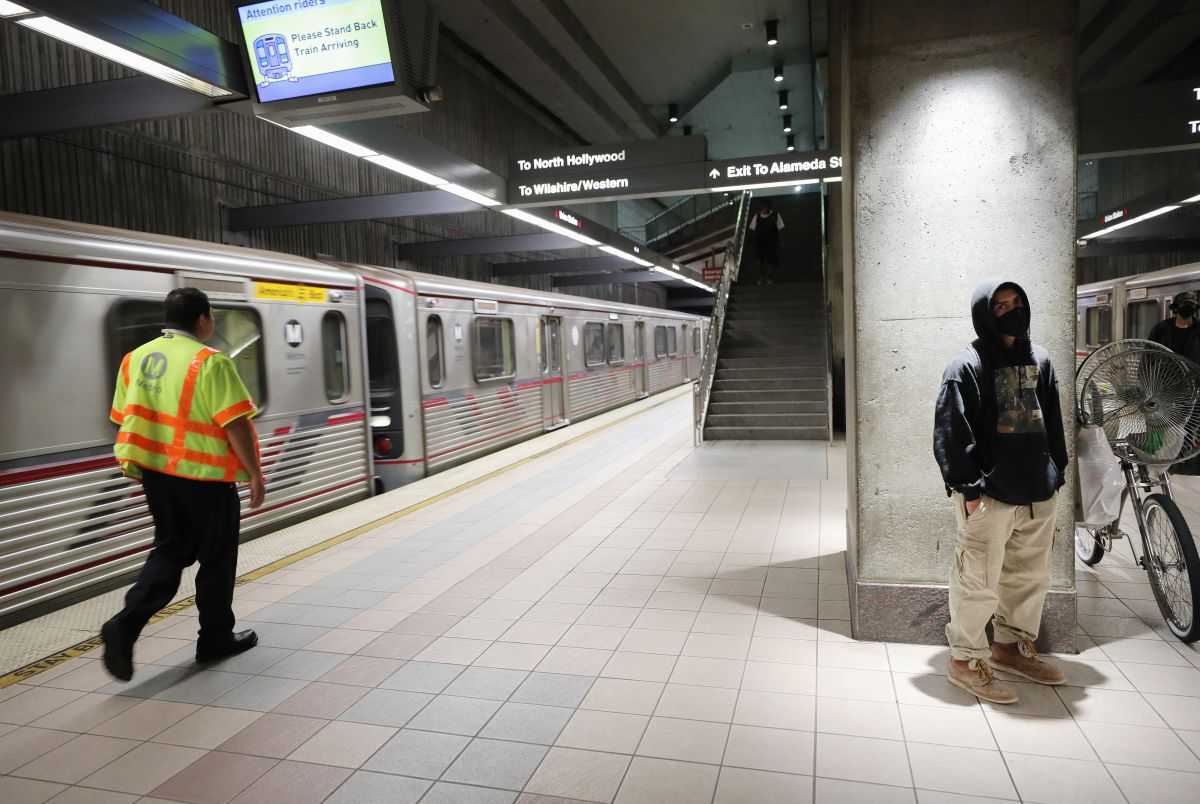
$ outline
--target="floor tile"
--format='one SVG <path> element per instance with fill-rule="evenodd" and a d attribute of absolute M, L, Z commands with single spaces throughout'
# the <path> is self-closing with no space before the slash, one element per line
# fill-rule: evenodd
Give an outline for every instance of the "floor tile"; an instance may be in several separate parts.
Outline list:
<path fill-rule="evenodd" d="M 203 707 L 153 737 L 152 741 L 196 748 L 213 749 L 244 729 L 260 717 L 260 713 L 244 710 L 230 709 L 214 707 Z"/>
<path fill-rule="evenodd" d="M 449 734 L 403 729 L 396 734 L 362 766 L 368 770 L 432 779 L 438 779 L 471 740 L 467 737 Z"/>
<path fill-rule="evenodd" d="M 122 793 L 82 787 L 69 787 L 49 800 L 50 804 L 133 804 L 139 801 L 145 801 L 149 804 L 150 800 L 142 798 L 135 794 Z M 0 786 L 0 800 L 19 802 L 20 798 L 11 799 L 5 796 L 4 790 Z"/>
<path fill-rule="evenodd" d="M 452 681 L 444 691 L 447 695 L 505 700 L 518 688 L 528 675 L 526 671 L 479 667 L 470 667 Z"/>
<path fill-rule="evenodd" d="M 334 721 L 328 724 L 290 754 L 288 758 L 295 761 L 355 768 L 359 767 L 396 733 L 396 729 L 385 726 Z"/>
<path fill-rule="evenodd" d="M 328 719 L 337 718 L 368 692 L 365 688 L 348 685 L 333 684 L 322 682 L 312 682 L 271 710 L 276 712 Z"/>
<path fill-rule="evenodd" d="M 284 801 L 290 804 L 316 804 L 323 801 L 331 793 L 350 775 L 351 769 L 291 761 L 282 761 L 234 799 L 235 804 L 279 804 Z"/>
<path fill-rule="evenodd" d="M 731 688 L 739 688 L 746 663 L 739 660 L 705 658 L 682 656 L 677 660 L 670 678 L 670 683 Z"/>
<path fill-rule="evenodd" d="M 741 688 L 745 690 L 807 695 L 814 695 L 817 690 L 817 670 L 814 666 L 751 661 L 746 663 L 745 673 L 741 681 Z"/>
<path fill-rule="evenodd" d="M 143 743 L 80 781 L 80 785 L 145 795 L 202 757 L 206 752 L 201 749 L 154 743 Z"/>
<path fill-rule="evenodd" d="M 504 703 L 480 733 L 480 737 L 505 740 L 515 740 L 543 744 L 553 744 L 574 711 L 568 708 L 511 702 Z"/>
<path fill-rule="evenodd" d="M 677 657 L 673 655 L 654 654 L 616 651 L 603 669 L 601 675 L 606 677 L 661 682 L 667 682 L 677 662 Z"/>
<path fill-rule="evenodd" d="M 474 662 L 475 666 L 491 667 L 520 670 L 532 670 L 537 667 L 551 649 L 551 645 L 533 644 L 514 642 L 494 642 Z"/>
<path fill-rule="evenodd" d="M 904 740 L 904 734 L 897 705 L 875 701 L 817 697 L 816 702 L 816 732 L 896 740 Z"/>
<path fill-rule="evenodd" d="M 46 715 L 85 695 L 84 691 L 37 687 L 32 687 L 23 692 L 0 702 L 0 723 L 8 723 L 18 725 L 25 725 Z"/>
<path fill-rule="evenodd" d="M 587 710 L 576 710 L 556 741 L 557 745 L 573 748 L 631 754 L 637 747 L 649 720 L 646 716 Z"/>
<path fill-rule="evenodd" d="M 715 766 L 656 759 L 641 756 L 633 758 L 615 800 L 619 804 L 660 804 L 664 802 L 706 802 L 711 800 L 717 781 L 719 769 Z"/>
<path fill-rule="evenodd" d="M 566 647 L 555 646 L 550 650 L 536 668 L 537 672 L 594 676 L 599 675 L 613 654 L 612 650 Z"/>
<path fill-rule="evenodd" d="M 1171 730 L 1129 725 L 1081 721 L 1079 726 L 1102 761 L 1189 772 L 1200 772 L 1200 761 Z"/>
<path fill-rule="evenodd" d="M 793 730 L 813 731 L 815 727 L 816 699 L 812 696 L 787 694 L 744 689 L 739 693 L 733 717 L 733 722 L 742 725 L 766 727 Z"/>
<path fill-rule="evenodd" d="M 730 730 L 724 760 L 726 766 L 811 775 L 814 769 L 814 733 L 808 732 L 774 729 L 734 724 Z"/>
<path fill-rule="evenodd" d="M 474 739 L 463 751 L 441 778 L 447 781 L 520 791 L 548 751 L 548 747 L 524 743 L 485 739 Z"/>
<path fill-rule="evenodd" d="M 430 787 L 432 783 L 427 780 L 395 776 L 390 774 L 365 771 L 356 771 L 326 800 L 325 804 L 415 804 Z"/>
<path fill-rule="evenodd" d="M 912 743 L 929 743 L 970 748 L 997 750 L 997 746 L 987 719 L 979 708 L 952 708 L 901 704 L 899 708 L 905 739 Z"/>
<path fill-rule="evenodd" d="M 658 716 L 729 723 L 732 719 L 738 695 L 737 690 L 674 684 L 669 684 L 664 687 L 653 712 Z"/>
<path fill-rule="evenodd" d="M 254 676 L 210 703 L 216 706 L 263 711 L 269 711 L 305 687 L 307 683 L 303 680 L 262 676 Z"/>
<path fill-rule="evenodd" d="M 1006 762 L 1022 801 L 1052 804 L 1119 804 L 1125 800 L 1119 789 L 1103 765 L 1098 762 L 1091 762 L 1042 756 L 1006 754 Z"/>
<path fill-rule="evenodd" d="M 678 655 L 682 652 L 683 647 L 689 636 L 687 632 L 637 628 L 631 628 L 620 642 L 618 647 L 621 651 L 643 653 Z"/>
<path fill-rule="evenodd" d="M 218 750 L 261 756 L 279 759 L 285 757 L 319 731 L 328 721 L 318 719 L 269 713 L 262 716 L 217 747 Z"/>
<path fill-rule="evenodd" d="M 534 672 L 528 677 L 511 697 L 511 701 L 556 706 L 577 707 L 586 695 L 593 682 L 593 678 L 570 675 Z"/>
<path fill-rule="evenodd" d="M 465 670 L 462 665 L 409 661 L 377 686 L 383 688 L 435 694 L 442 692 L 450 682 Z"/>
<path fill-rule="evenodd" d="M 263 675 L 314 681 L 332 671 L 339 665 L 346 661 L 347 657 L 339 654 L 327 653 L 316 651 L 301 650 L 293 652 L 259 673 Z"/>
<path fill-rule="evenodd" d="M 0 774 L 7 774 L 64 744 L 75 738 L 75 733 L 28 727 L 20 727 L 0 737 Z"/>
<path fill-rule="evenodd" d="M 774 804 L 810 804 L 813 800 L 813 777 L 725 766 L 721 767 L 713 804 L 749 804 L 753 802 L 770 802 Z"/>
<path fill-rule="evenodd" d="M 1082 720 L 1092 720 L 1104 722 L 1161 727 L 1167 725 L 1142 694 L 1136 692 L 1100 689 L 1086 689 L 1065 686 L 1057 688 L 1057 693 L 1075 719 Z M 1200 698 L 1196 703 L 1200 707 Z"/>
<path fill-rule="evenodd" d="M 437 782 L 429 791 L 422 800 L 422 804 L 510 804 L 518 797 L 516 792 L 488 788 L 476 787 L 445 782 Z"/>
<path fill-rule="evenodd" d="M 526 792 L 586 801 L 610 802 L 616 794 L 632 758 L 623 755 L 558 747 L 553 747 L 548 753 L 525 787 Z"/>
<path fill-rule="evenodd" d="M 475 736 L 500 707 L 499 701 L 439 695 L 406 724 L 409 728 Z"/>
<path fill-rule="evenodd" d="M 623 679 L 599 678 L 593 684 L 587 695 L 580 704 L 580 708 L 644 715 L 653 713 L 665 686 L 661 683 Z"/>
<path fill-rule="evenodd" d="M 1064 718 L 1040 718 L 1015 715 L 989 710 L 987 716 L 999 748 L 1006 753 L 1014 752 L 1053 757 L 1094 761 L 1098 759 L 1078 725 L 1074 721 Z"/>
<path fill-rule="evenodd" d="M 17 804 L 40 804 L 53 798 L 61 791 L 66 789 L 64 785 L 50 782 L 28 779 L 9 777 L 0 777 L 0 800 Z"/>
<path fill-rule="evenodd" d="M 19 776 L 70 784 L 74 784 L 100 769 L 107 766 L 121 756 L 139 746 L 137 741 L 97 735 L 80 735 L 12 772 Z"/>
<path fill-rule="evenodd" d="M 914 743 L 907 746 L 915 787 L 952 793 L 1008 799 L 1016 799 L 1017 795 L 999 752 L 985 750 Z"/>
<path fill-rule="evenodd" d="M 816 735 L 816 774 L 820 776 L 873 783 L 908 786 L 912 784 L 905 744 L 897 741 L 821 733 Z"/>
<path fill-rule="evenodd" d="M 33 721 L 30 725 L 40 728 L 53 729 L 83 733 L 97 727 L 138 704 L 138 699 L 97 693 L 89 693 Z"/>
<path fill-rule="evenodd" d="M 394 659 L 357 655 L 346 657 L 340 664 L 316 680 L 360 686 L 374 687 L 402 667 L 403 661 Z"/>
<path fill-rule="evenodd" d="M 150 794 L 155 797 L 197 804 L 222 804 L 231 800 L 271 769 L 276 763 L 274 759 L 215 751 L 206 754 L 156 787 Z"/>
<path fill-rule="evenodd" d="M 1174 804 L 1180 801 L 1180 791 L 1195 791 L 1200 783 L 1200 774 L 1172 771 L 1155 768 L 1138 767 L 1122 764 L 1107 764 L 1107 768 L 1114 779 L 1131 804 Z"/>
<path fill-rule="evenodd" d="M 640 755 L 702 763 L 719 764 L 722 760 L 729 729 L 728 724 L 661 717 L 652 717 L 635 752 Z"/>
<path fill-rule="evenodd" d="M 776 637 L 753 636 L 747 658 L 753 661 L 773 663 L 785 663 L 811 665 L 817 665 L 817 645 L 816 641 Z"/>
<path fill-rule="evenodd" d="M 817 693 L 820 697 L 845 698 L 884 702 L 896 702 L 896 695 L 890 672 L 885 671 L 817 666 Z"/>

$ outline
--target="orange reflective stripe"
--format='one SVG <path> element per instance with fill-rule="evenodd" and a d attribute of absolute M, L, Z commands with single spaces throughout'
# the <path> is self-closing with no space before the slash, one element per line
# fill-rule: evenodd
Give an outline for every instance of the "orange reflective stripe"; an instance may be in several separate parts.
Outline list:
<path fill-rule="evenodd" d="M 213 418 L 219 425 L 224 426 L 230 421 L 242 415 L 252 412 L 256 409 L 254 403 L 249 400 L 244 400 L 217 413 L 213 414 Z"/>
<path fill-rule="evenodd" d="M 121 424 L 124 422 L 125 414 L 113 407 L 110 411 L 110 419 L 116 423 Z"/>
<path fill-rule="evenodd" d="M 176 416 L 142 406 L 134 403 L 126 404 L 123 416 L 136 416 L 153 423 L 176 428 L 182 428 L 187 432 L 195 433 L 226 441 L 226 435 L 219 426 L 191 421 L 180 421 Z"/>
<path fill-rule="evenodd" d="M 204 346 L 192 359 L 185 376 L 180 395 L 176 418 L 185 422 L 189 420 L 196 382 L 203 363 L 216 352 Z M 182 454 L 186 452 L 184 445 L 188 429 L 176 426 L 174 438 L 172 445 L 172 454 L 168 456 L 167 473 L 175 474 Z"/>
<path fill-rule="evenodd" d="M 122 360 L 121 371 L 125 387 L 128 388 L 130 383 L 129 368 L 131 353 L 127 353 Z"/>
<path fill-rule="evenodd" d="M 139 434 L 128 431 L 122 431 L 117 435 L 116 443 L 125 443 L 167 457 L 169 466 L 173 462 L 176 468 L 180 460 L 223 469 L 228 473 L 229 457 L 218 456 L 200 451 L 188 449 L 177 449 L 170 445 L 150 439 Z"/>

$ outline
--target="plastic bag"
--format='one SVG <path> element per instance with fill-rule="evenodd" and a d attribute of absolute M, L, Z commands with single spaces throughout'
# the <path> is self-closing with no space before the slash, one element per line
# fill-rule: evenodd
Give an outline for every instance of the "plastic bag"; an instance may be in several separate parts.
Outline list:
<path fill-rule="evenodd" d="M 1077 474 L 1080 492 L 1082 523 L 1097 526 L 1107 525 L 1120 518 L 1122 497 L 1125 485 L 1125 478 L 1119 460 L 1112 450 L 1101 426 L 1085 426 L 1078 429 L 1076 439 Z"/>

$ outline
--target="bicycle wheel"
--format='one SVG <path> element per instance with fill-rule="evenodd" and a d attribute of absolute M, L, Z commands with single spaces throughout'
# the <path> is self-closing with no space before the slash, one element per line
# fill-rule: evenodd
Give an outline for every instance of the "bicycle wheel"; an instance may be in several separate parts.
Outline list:
<path fill-rule="evenodd" d="M 1143 514 L 1146 526 L 1142 536 L 1145 553 L 1143 564 L 1148 573 L 1156 601 L 1170 629 L 1180 640 L 1191 643 L 1200 637 L 1200 626 L 1196 621 L 1197 604 L 1200 599 L 1200 559 L 1189 527 L 1175 502 L 1163 493 L 1147 495 L 1143 503 Z"/>
<path fill-rule="evenodd" d="M 1076 522 L 1074 543 L 1075 553 L 1084 564 L 1092 566 L 1100 562 L 1105 552 L 1102 545 L 1096 536 L 1094 529 Z"/>

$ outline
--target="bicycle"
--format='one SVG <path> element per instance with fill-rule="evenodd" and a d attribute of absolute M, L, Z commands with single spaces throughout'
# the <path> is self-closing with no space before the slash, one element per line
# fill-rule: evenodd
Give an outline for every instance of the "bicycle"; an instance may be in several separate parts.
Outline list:
<path fill-rule="evenodd" d="M 1137 564 L 1147 572 L 1156 602 L 1171 633 L 1187 644 L 1200 638 L 1196 613 L 1200 600 L 1200 559 L 1192 533 L 1173 496 L 1168 467 L 1200 451 L 1200 367 L 1150 341 L 1117 341 L 1096 351 L 1078 368 L 1076 379 L 1079 402 L 1077 417 L 1083 425 L 1102 425 L 1126 479 L 1120 507 L 1123 514 L 1126 500 L 1131 500 L 1142 543 L 1142 555 L 1138 557 L 1131 538 L 1130 546 Z M 1095 566 L 1112 547 L 1114 540 L 1124 538 L 1119 518 L 1101 527 L 1076 522 L 1074 536 L 1075 553 L 1086 565 Z"/>

